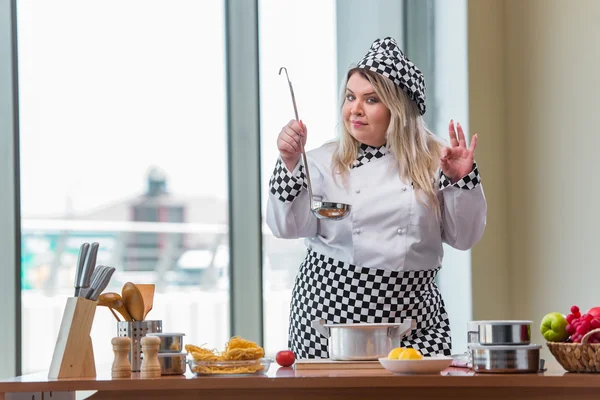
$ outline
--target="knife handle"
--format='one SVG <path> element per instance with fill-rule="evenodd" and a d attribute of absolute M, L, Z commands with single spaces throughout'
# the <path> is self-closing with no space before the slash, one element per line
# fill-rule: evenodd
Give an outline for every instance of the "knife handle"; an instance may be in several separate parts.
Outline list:
<path fill-rule="evenodd" d="M 91 280 L 92 275 L 95 269 L 99 247 L 99 243 L 93 242 L 90 247 L 90 249 L 85 265 L 80 286 L 83 288 L 86 288 L 90 286 Z"/>
<path fill-rule="evenodd" d="M 81 288 L 81 284 L 83 277 L 85 262 L 87 255 L 89 247 L 89 243 L 83 243 L 80 248 L 77 261 L 75 279 L 74 283 L 75 291 L 75 297 L 79 297 Z"/>

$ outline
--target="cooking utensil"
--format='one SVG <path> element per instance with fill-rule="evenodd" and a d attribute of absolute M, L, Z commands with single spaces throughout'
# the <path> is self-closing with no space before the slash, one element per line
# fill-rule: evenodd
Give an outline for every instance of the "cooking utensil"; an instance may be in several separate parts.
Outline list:
<path fill-rule="evenodd" d="M 109 293 L 104 293 L 100 295 L 98 299 L 99 305 L 104 305 L 119 312 L 125 321 L 132 321 L 132 318 L 127 311 L 124 305 L 124 302 L 120 294 L 112 292 L 107 292 Z"/>
<path fill-rule="evenodd" d="M 367 323 L 345 324 L 326 324 L 324 319 L 313 320 L 310 325 L 318 332 L 325 337 L 329 339 L 329 355 L 331 360 L 377 360 L 382 357 L 386 357 L 393 348 L 400 346 L 400 342 L 403 337 L 416 327 L 416 321 L 408 318 L 401 323 Z"/>
<path fill-rule="evenodd" d="M 115 270 L 115 267 L 101 266 L 97 266 L 99 271 L 92 283 L 85 297 L 90 300 L 97 301 L 98 297 L 107 286 Z"/>
<path fill-rule="evenodd" d="M 302 140 L 300 140 L 300 145 L 302 152 L 302 158 L 305 172 L 311 210 L 317 218 L 336 221 L 343 219 L 349 215 L 351 210 L 351 206 L 343 203 L 329 202 L 325 202 L 313 195 L 312 187 L 307 158 Z M 280 76 L 282 71 L 284 71 L 288 82 L 296 119 L 299 123 L 299 117 L 294 92 L 286 67 L 281 67 L 279 71 Z"/>
<path fill-rule="evenodd" d="M 509 346 L 471 345 L 472 361 L 472 367 L 476 372 L 487 373 L 514 373 L 537 372 L 540 368 L 540 345 L 513 345 Z"/>
<path fill-rule="evenodd" d="M 187 354 L 183 353 L 171 354 L 166 353 L 164 354 L 158 354 L 159 363 L 161 368 L 161 375 L 180 375 L 185 373 L 187 367 L 186 358 Z"/>
<path fill-rule="evenodd" d="M 159 346 L 159 353 L 178 353 L 182 352 L 183 348 L 183 339 L 184 333 L 150 333 L 146 336 L 155 336 L 160 338 L 161 342 Z"/>
<path fill-rule="evenodd" d="M 126 309 L 134 321 L 143 321 L 144 313 L 144 300 L 139 290 L 136 285 L 130 282 L 126 282 L 122 289 L 122 296 L 124 303 Z"/>
<path fill-rule="evenodd" d="M 113 315 L 117 320 L 119 322 L 121 322 L 121 320 L 115 312 L 113 308 L 111 307 L 112 303 L 112 299 L 111 298 L 106 296 L 108 294 L 101 294 L 98 299 L 98 306 L 103 306 L 108 308 Z"/>
<path fill-rule="evenodd" d="M 500 320 L 496 320 L 494 321 L 473 321 L 477 324 L 478 330 L 477 340 L 480 345 L 526 345 L 530 344 L 531 336 L 531 327 L 532 321 Z"/>
<path fill-rule="evenodd" d="M 94 270 L 90 279 L 90 282 L 89 287 L 85 288 L 81 288 L 80 292 L 79 293 L 79 297 L 86 298 L 88 298 L 88 296 L 94 286 L 98 284 L 98 280 L 102 272 L 106 267 L 104 266 L 99 266 L 94 269 Z"/>
<path fill-rule="evenodd" d="M 467 324 L 467 342 L 468 346 L 472 345 L 473 344 L 479 344 L 479 333 L 478 329 L 479 329 L 478 321 L 469 321 Z"/>
<path fill-rule="evenodd" d="M 76 268 L 75 280 L 74 283 L 75 293 L 75 297 L 80 297 L 81 287 L 83 279 L 84 270 L 86 257 L 88 252 L 89 247 L 89 243 L 83 243 L 80 247 Z"/>
<path fill-rule="evenodd" d="M 115 267 L 109 267 L 105 270 L 104 275 L 100 281 L 98 286 L 95 289 L 91 297 L 92 300 L 97 300 L 100 294 L 105 290 L 109 283 L 115 271 Z"/>
<path fill-rule="evenodd" d="M 152 309 L 153 305 L 153 301 L 155 290 L 155 284 L 136 284 L 141 294 L 144 301 L 144 311 L 142 320 L 145 320 L 148 313 Z"/>
<path fill-rule="evenodd" d="M 141 368 L 141 357 L 142 349 L 140 341 L 145 336 L 150 333 L 162 332 L 162 321 L 160 320 L 151 321 L 123 321 L 118 323 L 118 336 L 127 337 L 131 339 L 130 359 L 132 372 L 139 372 Z"/>
<path fill-rule="evenodd" d="M 97 266 L 99 267 L 95 268 L 95 273 L 91 282 L 90 286 L 86 291 L 84 295 L 84 297 L 91 300 L 93 294 L 95 289 L 100 283 L 100 282 L 104 275 L 104 273 L 107 267 L 105 266 Z"/>
<path fill-rule="evenodd" d="M 85 264 L 82 280 L 81 287 L 84 288 L 88 288 L 91 283 L 91 278 L 95 269 L 99 247 L 99 243 L 93 242 L 90 247 Z"/>

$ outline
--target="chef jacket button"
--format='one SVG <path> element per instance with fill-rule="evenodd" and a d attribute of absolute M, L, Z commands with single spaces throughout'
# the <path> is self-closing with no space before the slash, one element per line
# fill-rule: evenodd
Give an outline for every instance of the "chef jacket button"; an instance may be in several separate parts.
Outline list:
<path fill-rule="evenodd" d="M 360 234 L 361 230 L 358 228 L 354 230 L 355 235 L 356 234 Z"/>
<path fill-rule="evenodd" d="M 358 194 L 361 192 L 360 189 L 356 189 L 355 192 Z"/>
<path fill-rule="evenodd" d="M 403 234 L 404 232 L 404 230 L 400 228 L 400 229 L 397 230 L 398 235 L 399 234 Z"/>
<path fill-rule="evenodd" d="M 406 191 L 407 189 L 407 187 L 402 187 L 402 191 Z"/>

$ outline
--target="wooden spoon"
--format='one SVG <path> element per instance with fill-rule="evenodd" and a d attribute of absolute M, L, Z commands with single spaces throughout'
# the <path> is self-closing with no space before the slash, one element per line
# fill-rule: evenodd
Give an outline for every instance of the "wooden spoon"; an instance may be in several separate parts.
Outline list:
<path fill-rule="evenodd" d="M 153 305 L 153 301 L 155 290 L 155 284 L 136 284 L 142 296 L 144 303 L 144 307 L 143 320 L 146 320 L 146 317 L 149 311 L 152 310 Z"/>
<path fill-rule="evenodd" d="M 97 304 L 101 306 L 106 306 L 113 315 L 117 320 L 119 322 L 121 322 L 121 320 L 112 308 L 107 305 L 103 304 Z"/>
<path fill-rule="evenodd" d="M 123 317 L 125 321 L 132 321 L 132 318 L 126 309 L 124 303 L 123 298 L 117 293 L 111 292 L 100 294 L 98 301 L 98 305 L 108 307 L 118 320 L 120 319 L 114 314 L 113 309 L 120 313 Z"/>
<path fill-rule="evenodd" d="M 124 303 L 125 308 L 134 321 L 142 321 L 144 316 L 144 300 L 137 286 L 130 282 L 126 282 L 122 289 L 122 296 Z"/>

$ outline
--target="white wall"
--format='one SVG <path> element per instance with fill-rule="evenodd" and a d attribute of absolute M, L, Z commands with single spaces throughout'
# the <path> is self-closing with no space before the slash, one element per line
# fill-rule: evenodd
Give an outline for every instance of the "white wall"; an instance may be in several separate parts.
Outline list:
<path fill-rule="evenodd" d="M 494 178 L 487 193 L 495 218 L 473 258 L 474 266 L 483 271 L 474 277 L 476 318 L 498 317 L 530 319 L 534 321 L 533 340 L 537 343 L 544 343 L 537 327 L 545 314 L 552 311 L 566 313 L 574 303 L 585 309 L 599 305 L 598 284 L 600 277 L 596 253 L 600 215 L 600 191 L 595 181 L 596 172 L 600 166 L 598 151 L 600 147 L 600 78 L 598 71 L 600 48 L 597 44 L 600 34 L 600 2 L 592 0 L 564 1 L 559 0 L 497 1 L 481 2 L 469 1 L 469 42 L 479 44 L 469 49 L 471 104 L 471 128 L 480 132 L 480 143 L 485 143 L 479 156 L 487 164 L 482 170 L 485 183 L 488 170 Z M 489 59 L 494 60 L 491 71 L 485 68 Z M 489 263 L 490 273 L 485 272 Z"/>

